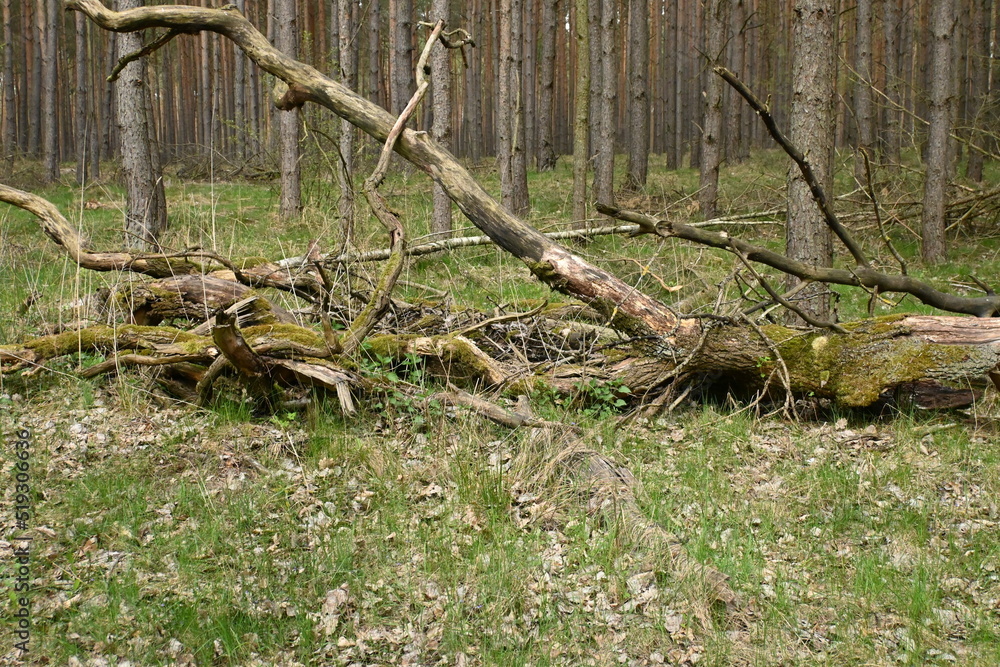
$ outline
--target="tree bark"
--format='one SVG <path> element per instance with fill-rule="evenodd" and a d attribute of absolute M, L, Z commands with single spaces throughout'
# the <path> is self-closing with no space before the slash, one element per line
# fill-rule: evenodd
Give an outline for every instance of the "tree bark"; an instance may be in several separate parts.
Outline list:
<path fill-rule="evenodd" d="M 589 160 L 590 96 L 590 56 L 588 11 L 588 0 L 575 0 L 576 11 L 575 38 L 577 43 L 576 80 L 574 107 L 573 158 L 573 216 L 574 226 L 585 226 L 587 217 L 587 168 Z"/>
<path fill-rule="evenodd" d="M 521 69 L 523 0 L 501 0 L 499 21 L 500 57 L 497 114 L 498 164 L 500 172 L 501 190 L 501 202 L 516 215 L 525 215 L 530 207 L 527 190 L 526 157 L 524 149 L 524 119 Z"/>
<path fill-rule="evenodd" d="M 511 156 L 510 175 L 512 183 L 512 209 L 515 214 L 522 217 L 530 213 L 530 203 L 527 182 L 527 136 L 525 118 L 525 105 L 526 92 L 523 75 L 524 31 L 524 10 L 525 0 L 511 0 L 511 78 L 510 88 L 511 96 Z"/>
<path fill-rule="evenodd" d="M 743 119 L 746 115 L 746 107 L 733 91 L 727 90 L 724 100 L 724 109 L 726 118 L 724 130 L 725 142 L 725 162 L 731 165 L 745 160 L 749 155 L 747 139 L 743 134 Z M 749 80 L 746 64 L 747 36 L 746 31 L 746 4 L 744 0 L 732 0 L 730 39 L 728 45 L 730 68 L 739 76 L 745 80 Z"/>
<path fill-rule="evenodd" d="M 649 151 L 649 133 L 650 111 L 647 90 L 649 82 L 650 51 L 649 26 L 649 9 L 647 0 L 629 0 L 628 34 L 629 142 L 629 159 L 625 186 L 629 189 L 638 190 L 645 186 L 647 178 Z"/>
<path fill-rule="evenodd" d="M 556 18 L 560 0 L 541 0 L 542 12 L 540 33 L 542 37 L 539 85 L 538 122 L 538 137 L 537 168 L 539 172 L 555 170 L 557 158 L 553 133 L 554 82 L 556 59 L 556 37 L 557 31 Z"/>
<path fill-rule="evenodd" d="M 901 138 L 901 114 L 900 77 L 901 48 L 899 31 L 900 25 L 898 0 L 883 0 L 883 11 L 884 53 L 885 84 L 887 101 L 883 116 L 882 146 L 885 160 L 889 165 L 898 164 Z"/>
<path fill-rule="evenodd" d="M 992 0 L 973 0 L 971 33 L 969 43 L 969 56 L 972 81 L 970 90 L 972 115 L 971 120 L 971 130 L 969 155 L 966 167 L 966 178 L 981 184 L 983 180 L 984 154 L 975 147 L 983 148 L 987 141 L 983 128 L 987 120 L 984 116 L 988 113 L 988 102 L 990 82 L 991 45 L 990 38 L 992 32 L 990 23 Z"/>
<path fill-rule="evenodd" d="M 834 24 L 837 14 L 832 0 L 796 0 L 793 22 L 791 140 L 805 155 L 823 189 L 832 195 L 832 153 L 835 134 L 833 105 L 835 88 L 835 57 Z M 788 257 L 817 266 L 832 266 L 833 255 L 831 234 L 806 182 L 797 168 L 793 166 L 789 172 L 786 246 Z M 824 288 L 807 287 L 800 308 L 820 319 L 830 319 L 830 303 Z M 800 282 L 791 279 L 789 288 Z"/>
<path fill-rule="evenodd" d="M 614 203 L 614 177 L 616 125 L 615 120 L 618 95 L 618 67 L 616 53 L 615 26 L 616 0 L 602 0 L 599 26 L 601 78 L 598 97 L 599 105 L 596 111 L 599 117 L 599 135 L 592 138 L 595 153 L 594 168 L 594 197 L 597 202 L 610 205 Z"/>
<path fill-rule="evenodd" d="M 719 172 L 722 160 L 723 81 L 718 77 L 710 73 L 706 80 L 701 145 L 699 200 L 703 217 L 707 220 L 716 217 L 718 200 L 718 188 Z M 708 58 L 708 69 L 719 63 L 719 58 L 725 53 L 725 39 L 729 0 L 712 0 L 706 4 L 704 52 Z"/>
<path fill-rule="evenodd" d="M 17 108 L 15 98 L 14 67 L 13 48 L 3 48 L 3 106 L 2 129 L 0 135 L 3 139 L 3 151 L 2 159 L 7 163 L 8 168 L 12 167 L 15 154 L 17 150 Z M 12 44 L 12 31 L 11 0 L 2 0 L 2 6 L 3 38 L 5 44 Z"/>
<path fill-rule="evenodd" d="M 432 135 L 436 141 L 446 148 L 451 149 L 452 118 L 451 71 L 450 67 L 451 53 L 439 43 L 431 55 L 431 86 L 433 98 L 433 118 Z M 433 207 L 431 231 L 437 234 L 436 238 L 448 238 L 452 233 L 452 218 L 451 201 L 447 194 L 439 184 L 433 184 Z M 433 0 L 429 22 L 444 21 L 446 26 L 450 18 L 450 0 Z"/>
<path fill-rule="evenodd" d="M 921 231 L 922 235 L 922 255 L 925 262 L 938 263 L 947 260 L 945 204 L 946 206 L 946 191 L 951 169 L 950 137 L 955 96 L 952 78 L 953 35 L 956 19 L 953 0 L 931 0 L 931 27 L 933 38 L 931 53 L 931 66 L 932 70 L 928 137 Z"/>
<path fill-rule="evenodd" d="M 279 215 L 282 219 L 297 218 L 301 212 L 301 173 L 299 159 L 299 112 L 297 108 L 289 108 L 277 114 L 280 149 L 281 191 L 279 206 Z M 298 32 L 295 5 L 295 0 L 273 0 L 273 20 L 275 24 L 275 47 L 292 59 L 297 58 L 298 46 Z"/>
<path fill-rule="evenodd" d="M 340 180 L 341 190 L 340 214 L 344 222 L 344 233 L 349 239 L 354 233 L 355 205 L 355 196 L 353 183 L 356 139 L 356 131 L 353 125 L 347 121 L 341 121 L 339 147 L 341 162 Z M 352 89 L 357 89 L 358 47 L 356 37 L 356 28 L 354 15 L 356 3 L 349 0 L 338 0 L 337 7 L 339 30 L 338 41 L 335 47 L 339 49 L 339 62 L 343 84 Z"/>
<path fill-rule="evenodd" d="M 872 61 L 872 0 L 858 0 L 856 6 L 855 69 L 856 69 L 854 91 L 854 112 L 857 125 L 857 151 L 871 151 L 874 146 L 874 131 L 872 95 L 873 78 Z M 855 179 L 864 186 L 867 182 L 864 159 L 859 155 L 855 155 Z"/>
<path fill-rule="evenodd" d="M 44 25 L 42 36 L 42 103 L 41 112 L 43 128 L 42 144 L 43 150 L 43 169 L 44 177 L 47 182 L 56 181 L 59 177 L 59 158 L 57 104 L 58 18 L 60 14 L 58 0 L 43 0 L 37 5 L 40 13 L 39 25 Z"/>
<path fill-rule="evenodd" d="M 158 160 L 154 155 L 155 147 L 150 140 L 153 135 L 149 114 L 148 89 L 146 85 L 146 64 L 144 58 L 130 63 L 124 68 L 115 84 L 117 114 L 122 164 L 126 182 L 125 246 L 132 248 L 148 249 L 158 247 L 158 237 L 167 227 L 167 212 L 162 173 L 158 168 Z M 117 39 L 119 59 L 142 48 L 138 33 L 123 33 Z M 120 11 L 142 6 L 142 0 L 118 0 Z"/>
<path fill-rule="evenodd" d="M 390 62 L 391 84 L 391 111 L 398 116 L 402 112 L 415 88 L 413 65 L 413 0 L 389 0 L 389 25 L 391 57 Z"/>
<path fill-rule="evenodd" d="M 88 171 L 91 157 L 89 153 L 93 148 L 88 146 L 90 133 L 89 128 L 90 121 L 88 116 L 90 99 L 88 81 L 88 47 L 86 37 L 87 20 L 82 14 L 75 14 L 75 23 L 75 114 L 76 170 L 76 180 L 79 185 L 84 185 L 88 179 Z"/>
<path fill-rule="evenodd" d="M 389 106 L 380 81 L 381 68 L 380 63 L 381 56 L 380 41 L 380 0 L 368 0 L 367 7 L 367 73 L 366 92 L 368 99 L 384 108 Z"/>
<path fill-rule="evenodd" d="M 233 49 L 234 64 L 233 91 L 235 135 L 235 155 L 242 164 L 247 158 L 247 138 L 248 134 L 246 84 L 247 80 L 246 69 L 246 57 L 235 43 Z M 245 0 L 236 0 L 235 5 L 239 13 L 246 14 Z"/>

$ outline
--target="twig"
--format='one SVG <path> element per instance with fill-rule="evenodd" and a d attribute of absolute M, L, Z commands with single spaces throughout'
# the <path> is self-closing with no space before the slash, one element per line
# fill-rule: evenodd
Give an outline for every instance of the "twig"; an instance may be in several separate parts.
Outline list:
<path fill-rule="evenodd" d="M 868 150 L 861 146 L 860 153 L 864 162 L 867 184 L 866 193 L 873 206 L 873 211 L 880 235 L 883 241 L 889 249 L 899 264 L 903 275 L 907 275 L 907 266 L 905 261 L 892 244 L 884 228 L 880 213 L 880 205 L 875 195 L 872 174 L 872 170 Z"/>
<path fill-rule="evenodd" d="M 127 54 L 120 59 L 106 80 L 109 82 L 113 82 L 117 80 L 121 72 L 132 62 L 149 55 L 165 45 L 176 36 L 184 33 L 184 31 L 177 29 L 170 29 L 152 42 L 137 51 Z"/>
<path fill-rule="evenodd" d="M 758 274 L 749 261 L 739 250 L 734 247 L 733 251 L 749 271 L 756 281 L 769 295 L 774 301 L 794 313 L 813 327 L 832 329 L 838 333 L 848 333 L 845 329 L 836 323 L 823 320 L 816 318 L 806 311 L 796 306 L 778 294 L 762 276 Z"/>
<path fill-rule="evenodd" d="M 461 330 L 453 335 L 463 336 L 490 325 L 507 321 L 523 319 L 534 316 L 543 310 L 548 305 L 547 301 L 537 307 L 529 311 L 521 313 L 514 313 L 493 317 L 472 325 Z"/>

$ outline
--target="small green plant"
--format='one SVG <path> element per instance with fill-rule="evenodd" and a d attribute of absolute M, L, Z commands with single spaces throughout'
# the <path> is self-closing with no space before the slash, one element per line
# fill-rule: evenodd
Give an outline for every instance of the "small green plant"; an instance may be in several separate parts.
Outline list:
<path fill-rule="evenodd" d="M 756 360 L 756 367 L 758 371 L 761 378 L 766 378 L 767 374 L 763 370 L 765 366 L 767 366 L 771 364 L 773 360 L 768 354 L 764 356 L 760 357 Z"/>
<path fill-rule="evenodd" d="M 584 406 L 582 412 L 587 415 L 598 418 L 605 417 L 621 411 L 628 403 L 624 396 L 631 396 L 631 389 L 620 381 L 603 381 L 592 378 L 584 383 L 578 384 L 579 398 Z"/>
<path fill-rule="evenodd" d="M 298 415 L 296 412 L 286 412 L 283 414 L 276 414 L 271 416 L 269 421 L 283 430 L 287 430 L 290 426 L 296 422 Z"/>

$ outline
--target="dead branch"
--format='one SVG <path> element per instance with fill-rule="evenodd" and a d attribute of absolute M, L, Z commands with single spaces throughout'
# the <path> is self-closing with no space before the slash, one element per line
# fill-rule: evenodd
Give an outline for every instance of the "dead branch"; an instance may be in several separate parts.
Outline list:
<path fill-rule="evenodd" d="M 390 305 L 391 293 L 402 271 L 406 245 L 404 229 L 397 215 L 390 210 L 385 200 L 378 192 L 378 188 L 384 180 L 394 147 L 409 119 L 424 96 L 429 85 L 424 70 L 431 51 L 443 28 L 443 21 L 438 21 L 424 47 L 416 68 L 417 88 L 393 126 L 385 142 L 375 169 L 363 185 L 363 190 L 372 210 L 387 229 L 390 242 L 389 262 L 384 268 L 369 302 L 351 325 L 341 341 L 341 346 L 344 354 L 350 354 L 356 350 L 382 317 Z"/>
<path fill-rule="evenodd" d="M 597 208 L 601 213 L 622 221 L 637 223 L 643 232 L 657 235 L 666 238 L 675 237 L 731 252 L 735 249 L 751 260 L 771 267 L 804 280 L 858 287 L 876 288 L 883 293 L 903 293 L 912 295 L 924 303 L 948 312 L 974 315 L 978 317 L 992 317 L 1000 313 L 1000 297 L 993 295 L 978 297 L 963 297 L 940 291 L 908 275 L 896 275 L 879 272 L 869 266 L 858 266 L 851 270 L 813 266 L 762 247 L 743 241 L 723 232 L 714 232 L 698 229 L 686 224 L 656 219 L 645 214 L 624 210 L 598 203 Z"/>

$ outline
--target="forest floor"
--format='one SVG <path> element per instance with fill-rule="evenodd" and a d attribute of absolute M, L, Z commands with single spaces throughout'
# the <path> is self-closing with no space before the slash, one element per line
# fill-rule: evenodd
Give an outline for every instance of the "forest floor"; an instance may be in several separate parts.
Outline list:
<path fill-rule="evenodd" d="M 726 396 L 694 396 L 671 413 L 651 420 L 628 418 L 613 396 L 590 392 L 587 402 L 531 395 L 531 406 L 541 418 L 580 425 L 588 445 L 631 471 L 642 485 L 638 504 L 648 516 L 683 540 L 688 554 L 723 571 L 746 606 L 737 620 L 696 604 L 689 582 L 674 579 L 661 554 L 625 545 L 617 526 L 588 513 L 583 491 L 568 481 L 543 480 L 527 431 L 508 431 L 472 415 L 424 406 L 403 396 L 344 419 L 335 401 L 313 400 L 305 410 L 255 418 L 237 392 L 223 392 L 207 410 L 164 401 L 143 372 L 86 380 L 75 373 L 98 359 L 84 354 L 27 375 L 0 376 L 0 427 L 9 453 L 19 427 L 31 430 L 31 641 L 27 664 L 638 665 L 941 664 L 996 665 L 1000 660 L 1000 403 L 991 390 L 970 410 L 929 412 L 903 407 L 853 412 L 826 405 L 795 422 Z M 311 238 L 336 238 L 334 187 L 313 180 L 306 188 L 307 207 L 301 221 L 283 226 L 275 218 L 277 191 L 265 184 L 184 181 L 174 177 L 167 188 L 173 224 L 166 243 L 172 247 L 204 246 L 232 256 L 301 254 Z M 66 305 L 114 281 L 138 278 L 80 272 L 23 212 L 4 209 L 0 219 L 0 344 L 20 340 L 73 318 Z M 559 299 L 534 282 L 524 265 L 484 245 L 409 262 L 400 294 L 409 301 L 429 297 L 423 285 L 447 291 L 456 304 L 503 309 L 533 298 Z M 673 241 L 608 237 L 574 249 L 658 298 L 674 302 L 737 269 L 732 257 Z M 911 205 L 917 185 L 907 170 L 878 188 L 886 208 L 899 214 L 889 227 L 895 244 L 921 278 L 953 290 L 974 290 L 969 274 L 990 281 L 1000 267 L 996 212 L 956 227 L 951 263 L 934 269 L 919 266 Z M 122 191 L 108 185 L 41 190 L 101 249 L 117 248 Z M 763 211 L 781 207 L 786 164 L 774 151 L 723 172 L 724 211 Z M 627 205 L 685 220 L 698 218 L 694 171 L 668 172 L 654 162 L 648 189 Z M 571 175 L 566 162 L 553 174 L 531 175 L 532 223 L 545 231 L 569 226 Z M 424 177 L 396 174 L 385 188 L 414 240 L 426 226 L 431 197 Z M 861 194 L 841 181 L 839 207 L 887 267 Z M 780 224 L 727 227 L 730 232 L 780 248 Z M 839 287 L 841 319 L 865 316 L 868 297 Z M 5 536 L 13 532 L 14 481 L 9 457 L 3 475 Z M 5 614 L 0 659 L 16 659 L 11 616 Z M 375 223 L 364 223 L 359 247 L 382 247 L 384 240 Z M 908 298 L 891 312 L 929 312 Z M 12 579 L 7 580 L 8 609 L 17 606 Z M 10 183 L 31 182 L 30 164 Z M 495 190 L 491 169 L 475 171 Z M 357 267 L 359 281 L 378 268 Z"/>

